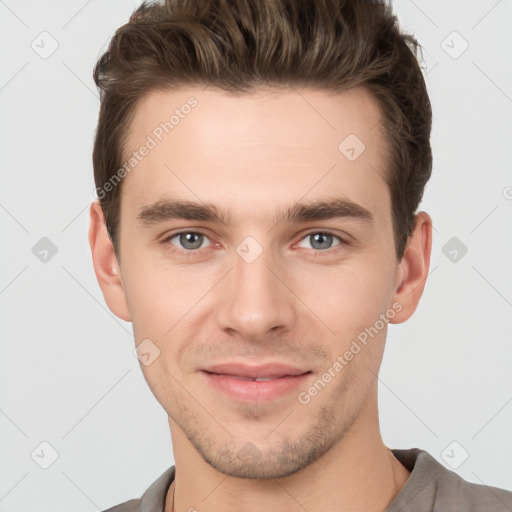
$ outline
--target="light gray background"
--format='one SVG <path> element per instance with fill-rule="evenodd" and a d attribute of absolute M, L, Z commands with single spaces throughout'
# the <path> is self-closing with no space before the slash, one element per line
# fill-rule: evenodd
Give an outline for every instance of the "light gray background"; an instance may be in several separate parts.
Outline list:
<path fill-rule="evenodd" d="M 0 0 L 0 106 L 2 185 L 0 195 L 0 219 L 2 227 L 0 385 L 0 512 L 43 511 L 95 511 L 137 496 L 173 462 L 166 415 L 149 391 L 133 353 L 132 326 L 114 317 L 107 308 L 95 278 L 88 242 L 88 206 L 93 199 L 92 144 L 99 103 L 92 77 L 93 65 L 116 28 L 126 22 L 139 0 L 40 1 Z M 509 154 L 512 141 L 512 2 L 508 0 L 456 1 L 396 0 L 395 9 L 401 22 L 423 44 L 427 79 L 434 113 L 433 142 L 434 170 L 421 208 L 431 213 L 435 227 L 430 276 L 419 309 L 406 324 L 391 326 L 380 378 L 380 411 L 383 441 L 391 448 L 423 447 L 447 467 L 465 461 L 455 470 L 469 481 L 512 489 L 512 371 L 512 268 L 512 177 Z M 58 248 L 56 254 L 43 263 L 31 250 L 45 236 Z M 454 236 L 469 249 L 453 263 L 453 247 L 442 248 Z M 46 60 L 33 50 L 32 43 L 41 52 L 51 49 L 52 40 L 41 32 L 47 31 L 59 46 Z M 59 455 L 47 470 L 39 465 L 51 462 L 52 449 L 42 443 L 46 440 Z"/>

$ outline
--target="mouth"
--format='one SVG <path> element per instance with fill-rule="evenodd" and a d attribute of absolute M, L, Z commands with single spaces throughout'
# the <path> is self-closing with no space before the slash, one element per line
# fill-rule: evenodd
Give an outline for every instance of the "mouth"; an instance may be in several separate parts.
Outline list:
<path fill-rule="evenodd" d="M 220 392 L 232 400 L 240 402 L 246 402 L 259 403 L 271 401 L 289 394 L 304 383 L 313 371 L 276 363 L 271 363 L 264 365 L 251 367 L 238 364 L 228 364 L 212 366 L 206 369 L 201 370 L 211 388 Z"/>
<path fill-rule="evenodd" d="M 265 377 L 261 377 L 255 378 L 245 377 L 233 375 L 226 375 L 229 377 L 236 378 L 234 379 L 241 380 L 250 381 L 263 382 L 268 381 L 275 380 L 279 378 L 287 377 L 287 375 L 277 376 L 269 377 L 271 376 Z M 218 374 L 212 373 L 212 375 L 220 375 Z"/>

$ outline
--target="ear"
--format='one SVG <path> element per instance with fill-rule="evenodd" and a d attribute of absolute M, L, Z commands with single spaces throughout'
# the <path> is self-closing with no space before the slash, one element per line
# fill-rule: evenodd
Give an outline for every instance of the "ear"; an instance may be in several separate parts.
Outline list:
<path fill-rule="evenodd" d="M 432 236 L 432 221 L 429 215 L 425 212 L 419 212 L 416 216 L 416 221 L 414 230 L 408 239 L 406 248 L 398 269 L 395 284 L 395 292 L 393 296 L 392 303 L 398 302 L 402 307 L 390 321 L 390 323 L 401 323 L 410 318 L 416 309 L 423 292 L 428 274 L 430 263 Z"/>
<path fill-rule="evenodd" d="M 91 205 L 90 210 L 89 243 L 91 248 L 94 268 L 97 279 L 105 300 L 110 310 L 118 317 L 129 322 L 131 321 L 121 277 L 121 271 L 120 266 L 115 255 L 113 244 L 108 234 L 104 216 L 99 201 L 95 200 Z"/>

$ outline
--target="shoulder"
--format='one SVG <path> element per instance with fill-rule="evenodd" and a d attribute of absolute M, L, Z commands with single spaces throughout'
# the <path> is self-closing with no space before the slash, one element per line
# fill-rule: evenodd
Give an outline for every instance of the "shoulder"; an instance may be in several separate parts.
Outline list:
<path fill-rule="evenodd" d="M 141 498 L 130 500 L 105 510 L 102 512 L 164 512 L 167 491 L 175 477 L 175 466 L 171 466 L 162 473 L 148 488 L 144 493 Z"/>
<path fill-rule="evenodd" d="M 512 492 L 507 490 L 488 485 L 473 483 L 465 480 L 461 476 L 445 467 L 426 451 L 415 448 L 410 450 L 392 450 L 395 457 L 412 473 L 402 490 L 397 496 L 392 505 L 403 505 L 403 512 L 411 510 L 433 510 L 475 512 L 510 512 L 512 508 Z M 392 506 L 389 510 L 395 512 Z"/>
<path fill-rule="evenodd" d="M 449 498 L 453 497 L 460 509 L 470 512 L 484 511 L 489 512 L 506 512 L 512 510 L 512 492 L 482 483 L 480 484 L 469 482 L 451 471 L 445 470 L 451 474 L 448 482 L 441 481 L 439 485 L 440 492 L 445 494 Z"/>
<path fill-rule="evenodd" d="M 132 500 L 119 504 L 102 512 L 140 512 L 141 508 L 140 507 L 141 499 L 132 499 Z"/>

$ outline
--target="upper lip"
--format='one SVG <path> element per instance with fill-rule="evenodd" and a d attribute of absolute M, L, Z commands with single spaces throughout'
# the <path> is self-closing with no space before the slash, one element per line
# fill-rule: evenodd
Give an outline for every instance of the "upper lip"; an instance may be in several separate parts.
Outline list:
<path fill-rule="evenodd" d="M 253 378 L 272 377 L 274 378 L 286 376 L 295 376 L 310 372 L 309 371 L 298 367 L 275 362 L 268 363 L 256 366 L 252 366 L 236 363 L 229 363 L 213 365 L 202 369 L 204 371 L 217 374 L 229 375 L 246 378 Z"/>

